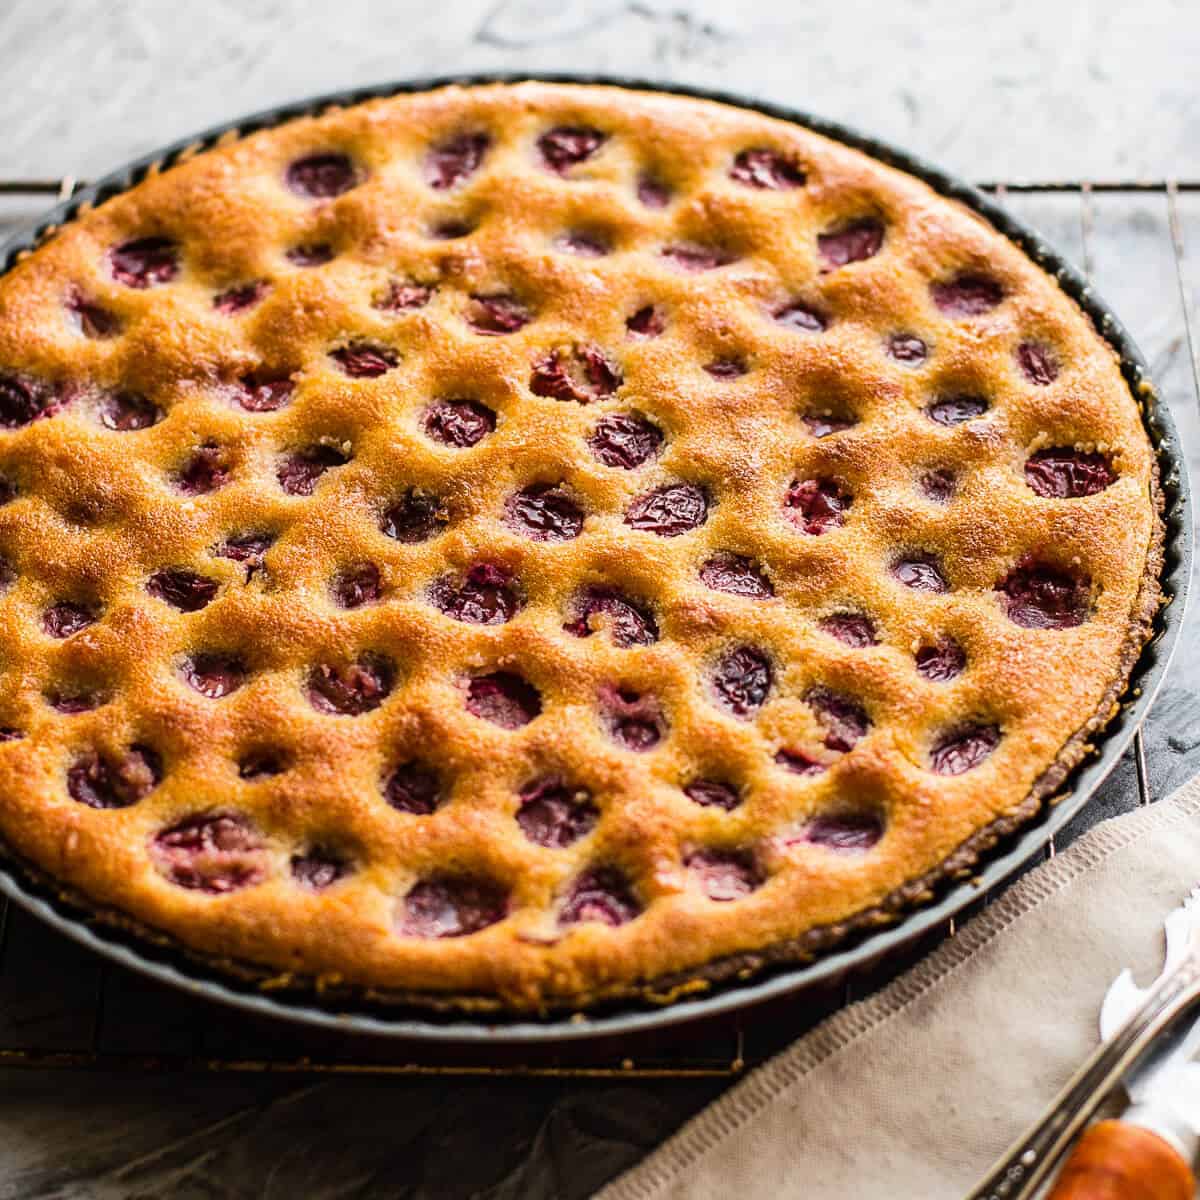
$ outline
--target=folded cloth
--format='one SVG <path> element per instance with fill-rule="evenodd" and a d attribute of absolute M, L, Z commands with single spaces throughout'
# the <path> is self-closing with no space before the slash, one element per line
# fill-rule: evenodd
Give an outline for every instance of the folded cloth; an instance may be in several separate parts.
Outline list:
<path fill-rule="evenodd" d="M 1061 854 L 1029 874 L 929 957 L 877 994 L 840 1012 L 754 1072 L 692 1120 L 653 1154 L 599 1193 L 596 1200 L 713 1200 L 802 1197 L 806 1200 L 960 1200 L 1048 1103 L 1097 1043 L 1099 1006 L 1109 982 L 1127 964 L 1144 984 L 1162 967 L 1164 917 L 1200 880 L 1200 783 L 1199 777 L 1160 803 L 1102 823 Z"/>

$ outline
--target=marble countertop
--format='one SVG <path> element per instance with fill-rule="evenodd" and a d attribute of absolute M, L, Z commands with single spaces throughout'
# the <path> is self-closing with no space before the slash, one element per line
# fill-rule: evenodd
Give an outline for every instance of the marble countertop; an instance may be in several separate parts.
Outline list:
<path fill-rule="evenodd" d="M 1200 56 L 1200 23 L 1189 0 L 1150 0 L 1136 5 L 1078 0 L 1033 6 L 1012 0 L 915 0 L 889 5 L 860 0 L 818 5 L 787 5 L 751 0 L 451 0 L 433 8 L 420 0 L 343 0 L 337 5 L 269 0 L 209 0 L 203 5 L 165 5 L 148 0 L 112 0 L 101 6 L 63 0 L 6 0 L 0 19 L 0 53 L 6 63 L 0 172 L 93 174 L 194 130 L 289 99 L 404 76 L 495 70 L 603 72 L 724 88 L 799 107 L 861 127 L 973 179 L 1200 176 L 1200 97 L 1194 75 Z"/>
<path fill-rule="evenodd" d="M 1200 179 L 1200 21 L 1191 5 L 1158 0 L 1030 5 L 939 0 L 885 6 L 863 0 L 821 6 L 781 5 L 762 0 L 456 0 L 440 5 L 343 0 L 337 5 L 219 0 L 196 6 L 113 0 L 101 6 L 63 0 L 8 0 L 0 11 L 0 60 L 7 64 L 0 96 L 0 178 L 93 174 L 214 122 L 308 94 L 403 76 L 494 70 L 606 72 L 723 88 L 811 110 L 889 139 L 971 179 Z M 83 1200 L 118 1198 L 471 1197 L 489 1200 L 580 1199 L 639 1157 L 726 1085 L 724 1080 L 314 1078 L 263 1074 L 6 1069 L 0 1064 L 0 1198 Z M 1184 310 L 1200 311 L 1200 192 L 1012 195 L 1007 202 L 1092 274 L 1144 348 L 1181 429 L 1195 477 L 1200 471 L 1200 417 Z M 97 965 L 35 928 L 8 932 L 31 965 L 19 998 L 0 972 L 0 1046 L 79 1019 L 93 1010 L 74 993 Z M 1196 617 L 1146 731 L 1146 784 L 1159 797 L 1200 768 L 1200 619 Z M 1137 763 L 1130 756 L 1099 795 L 1087 820 L 1137 803 Z M 217 1039 L 235 1019 L 209 1008 L 201 1016 Z M 0 223 L 35 211 L 28 200 L 0 206 Z M 119 987 L 109 992 L 109 1006 L 126 1004 Z"/>

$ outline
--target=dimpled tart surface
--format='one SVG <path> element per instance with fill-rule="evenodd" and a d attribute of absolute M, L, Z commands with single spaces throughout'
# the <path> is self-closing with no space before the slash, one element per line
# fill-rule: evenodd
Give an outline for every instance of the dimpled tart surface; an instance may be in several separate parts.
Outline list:
<path fill-rule="evenodd" d="M 1156 608 L 1162 539 L 1154 453 L 1113 351 L 1056 283 L 992 226 L 915 179 L 798 126 L 709 101 L 606 87 L 527 83 L 448 88 L 378 100 L 220 142 L 73 219 L 0 278 L 0 835 L 18 858 L 84 902 L 227 965 L 441 1002 L 536 1010 L 654 989 L 663 994 L 767 961 L 812 955 L 853 929 L 889 919 L 1039 809 L 1112 713 Z"/>

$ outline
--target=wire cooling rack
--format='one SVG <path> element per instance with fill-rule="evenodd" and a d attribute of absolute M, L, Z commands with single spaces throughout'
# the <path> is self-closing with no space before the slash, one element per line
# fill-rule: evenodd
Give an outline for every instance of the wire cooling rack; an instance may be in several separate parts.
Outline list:
<path fill-rule="evenodd" d="M 779 1050 L 821 1019 L 881 986 L 957 931 L 954 919 L 898 957 L 822 990 L 694 1028 L 660 1034 L 656 1040 L 616 1046 L 595 1043 L 549 1050 L 416 1048 L 272 1022 L 196 999 L 108 963 L 41 925 L 0 896 L 0 1066 L 214 1072 L 307 1073 L 677 1079 L 735 1076 Z M 977 184 L 1009 206 L 1085 270 L 1141 343 L 1174 417 L 1193 473 L 1200 467 L 1200 344 L 1191 294 L 1200 288 L 1200 269 L 1187 257 L 1187 231 L 1195 253 L 1200 244 L 1200 180 L 1013 181 Z M 1097 820 L 1160 799 L 1177 779 L 1179 763 L 1158 750 L 1153 712 L 1115 773 L 1073 824 L 1046 848 L 1049 857 Z M 68 200 L 83 182 L 70 175 L 55 179 L 0 179 L 0 228 L 30 219 L 43 200 Z M 1170 680 L 1200 678 L 1200 617 L 1193 609 Z M 1182 752 L 1196 751 L 1191 770 L 1200 769 L 1200 736 Z M 993 897 L 985 893 L 972 909 L 985 907 Z M 1179 746 L 1169 733 L 1164 741 L 1178 754 Z"/>

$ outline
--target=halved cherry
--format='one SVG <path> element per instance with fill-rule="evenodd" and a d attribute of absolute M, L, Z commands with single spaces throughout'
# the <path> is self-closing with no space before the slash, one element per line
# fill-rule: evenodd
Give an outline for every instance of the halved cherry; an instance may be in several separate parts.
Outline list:
<path fill-rule="evenodd" d="M 1026 555 L 995 587 L 1006 615 L 1014 623 L 1025 628 L 1042 630 L 1061 629 L 1078 626 L 1088 619 L 1092 584 L 1086 575 L 1038 561 L 1031 555 Z"/>
<path fill-rule="evenodd" d="M 293 161 L 286 170 L 285 178 L 290 191 L 304 198 L 317 200 L 333 198 L 357 186 L 362 181 L 363 175 L 347 154 L 336 152 L 315 153 Z"/>
<path fill-rule="evenodd" d="M 559 913 L 559 923 L 565 926 L 593 922 L 615 927 L 625 924 L 639 915 L 641 907 L 627 878 L 615 867 L 601 866 L 591 868 L 578 876 L 568 890 Z"/>
<path fill-rule="evenodd" d="M 636 497 L 627 508 L 623 523 L 634 529 L 650 532 L 664 538 L 675 538 L 700 527 L 707 521 L 709 502 L 704 489 L 692 484 L 679 483 L 665 485 Z"/>
<path fill-rule="evenodd" d="M 508 897 L 504 890 L 492 880 L 472 876 L 440 874 L 419 881 L 409 891 L 403 901 L 400 929 L 404 935 L 422 938 L 443 938 L 468 936 L 500 921 L 507 915 Z"/>
<path fill-rule="evenodd" d="M 521 803 L 515 818 L 526 838 L 540 846 L 557 849 L 565 848 L 587 835 L 599 820 L 599 812 L 587 788 L 570 784 L 558 775 L 535 779 L 520 790 Z"/>
<path fill-rule="evenodd" d="M 716 662 L 709 673 L 709 685 L 718 706 L 738 718 L 745 719 L 755 714 L 766 701 L 774 681 L 774 671 L 769 657 L 761 650 L 753 646 L 741 645 L 726 651 Z"/>
<path fill-rule="evenodd" d="M 264 838 L 248 817 L 236 812 L 206 812 L 186 817 L 156 835 L 151 844 L 151 855 L 159 871 L 174 885 L 214 895 L 226 894 L 262 882 L 269 872 L 269 852 Z"/>
<path fill-rule="evenodd" d="M 931 768 L 937 774 L 955 777 L 979 766 L 998 746 L 1001 736 L 999 728 L 995 725 L 967 724 L 946 731 L 935 742 L 930 753 Z"/>
<path fill-rule="evenodd" d="M 339 715 L 358 716 L 377 709 L 392 691 L 395 680 L 395 668 L 391 661 L 383 656 L 366 654 L 356 661 L 346 664 L 321 663 L 312 668 L 308 677 L 308 698 L 313 707 L 320 712 Z"/>
<path fill-rule="evenodd" d="M 432 146 L 426 155 L 424 163 L 425 180 L 434 190 L 445 190 L 458 186 L 478 170 L 491 144 L 491 137 L 485 132 L 476 131 L 460 133 Z"/>
<path fill-rule="evenodd" d="M 151 236 L 125 242 L 110 251 L 109 261 L 113 276 L 118 282 L 135 289 L 143 289 L 170 282 L 178 275 L 180 268 L 180 254 L 178 245 L 167 237 Z"/>
<path fill-rule="evenodd" d="M 570 168 L 592 157 L 607 140 L 608 135 L 594 128 L 583 126 L 558 126 L 543 133 L 537 142 L 544 164 L 551 170 L 564 177 Z"/>
<path fill-rule="evenodd" d="M 795 159 L 790 156 L 768 148 L 754 147 L 739 152 L 729 171 L 730 178 L 746 186 L 761 190 L 786 190 L 802 187 L 806 180 L 805 172 Z"/>
<path fill-rule="evenodd" d="M 537 689 L 520 675 L 506 671 L 471 678 L 467 688 L 466 708 L 469 713 L 507 730 L 515 730 L 534 720 L 542 711 L 541 697 Z"/>
<path fill-rule="evenodd" d="M 76 759 L 67 770 L 67 790 L 72 799 L 91 808 L 100 809 L 113 809 L 131 806 L 149 794 L 162 779 L 161 759 L 155 751 L 144 745 L 134 744 L 118 756 L 91 749 Z"/>

